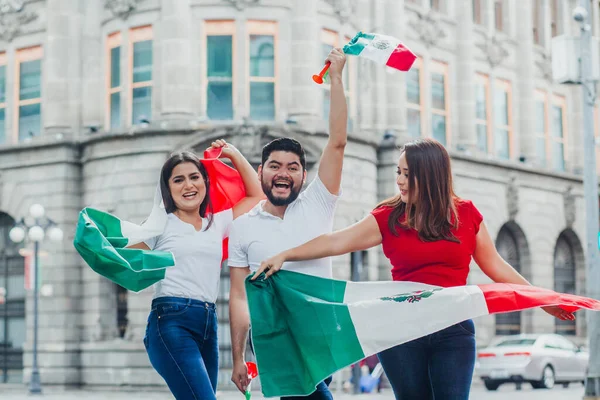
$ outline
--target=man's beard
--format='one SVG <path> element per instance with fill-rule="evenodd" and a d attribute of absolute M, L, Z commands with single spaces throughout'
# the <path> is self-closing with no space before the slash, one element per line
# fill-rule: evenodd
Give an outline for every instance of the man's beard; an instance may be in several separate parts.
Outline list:
<path fill-rule="evenodd" d="M 300 192 L 300 188 L 296 189 L 293 181 L 289 181 L 290 187 L 290 193 L 287 197 L 283 198 L 281 197 L 277 197 L 273 195 L 272 190 L 274 186 L 273 184 L 269 185 L 269 184 L 262 181 L 261 182 L 262 189 L 265 194 L 270 202 L 275 206 L 284 206 L 288 205 L 297 199 Z"/>

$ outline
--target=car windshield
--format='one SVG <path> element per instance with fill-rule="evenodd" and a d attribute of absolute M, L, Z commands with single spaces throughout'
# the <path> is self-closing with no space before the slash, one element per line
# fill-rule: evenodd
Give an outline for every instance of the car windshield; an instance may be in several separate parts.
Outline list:
<path fill-rule="evenodd" d="M 534 344 L 535 343 L 535 339 L 508 339 L 495 344 L 499 347 L 504 346 L 530 346 Z"/>

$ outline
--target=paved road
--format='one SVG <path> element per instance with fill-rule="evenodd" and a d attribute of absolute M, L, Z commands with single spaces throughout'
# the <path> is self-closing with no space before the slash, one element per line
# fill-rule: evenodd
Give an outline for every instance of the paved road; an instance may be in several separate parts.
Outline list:
<path fill-rule="evenodd" d="M 475 386 L 472 391 L 470 400 L 493 400 L 497 399 L 524 400 L 582 400 L 584 390 L 582 385 L 574 385 L 567 389 L 560 387 L 550 390 L 534 390 L 528 385 L 524 385 L 523 391 L 516 391 L 514 385 L 504 385 L 496 392 L 488 392 L 484 388 Z M 47 400 L 125 400 L 135 400 L 139 399 L 152 400 L 173 400 L 172 396 L 165 392 L 101 392 L 75 391 L 57 392 L 47 388 L 44 395 L 36 398 Z M 389 390 L 382 394 L 368 394 L 355 396 L 350 394 L 334 393 L 335 400 L 394 400 L 394 396 Z M 0 400 L 32 400 L 32 396 L 27 395 L 26 391 L 13 388 L 7 389 L 0 386 Z M 218 395 L 218 400 L 243 400 L 243 396 L 237 392 L 223 392 Z M 265 399 L 259 393 L 254 393 L 251 399 L 256 400 Z"/>

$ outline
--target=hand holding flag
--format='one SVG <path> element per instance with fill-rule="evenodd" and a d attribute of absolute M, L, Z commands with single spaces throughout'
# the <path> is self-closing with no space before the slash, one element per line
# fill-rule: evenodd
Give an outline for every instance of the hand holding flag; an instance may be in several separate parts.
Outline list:
<path fill-rule="evenodd" d="M 368 33 L 358 32 L 352 40 L 344 46 L 343 52 L 348 55 L 363 57 L 384 65 L 406 72 L 410 69 L 416 59 L 416 55 L 409 50 L 400 40 L 389 36 L 372 33 Z M 329 66 L 327 63 L 322 71 L 317 75 L 313 75 L 313 80 L 319 84 L 323 83 L 323 78 L 327 73 Z"/>

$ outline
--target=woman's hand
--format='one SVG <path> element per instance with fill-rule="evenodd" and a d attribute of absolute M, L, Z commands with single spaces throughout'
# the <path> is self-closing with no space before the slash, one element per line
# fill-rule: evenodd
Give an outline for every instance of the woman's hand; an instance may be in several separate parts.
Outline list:
<path fill-rule="evenodd" d="M 269 277 L 280 270 L 283 264 L 286 260 L 284 253 L 279 254 L 266 260 L 262 262 L 261 265 L 255 273 L 251 280 L 255 280 L 262 272 L 266 272 L 266 276 L 265 279 Z"/>
<path fill-rule="evenodd" d="M 226 158 L 232 160 L 239 152 L 234 146 L 228 143 L 224 139 L 219 139 L 211 143 L 211 147 L 206 150 L 215 149 L 221 149 L 221 153 L 220 158 Z"/>
<path fill-rule="evenodd" d="M 546 307 L 542 307 L 543 310 L 549 314 L 561 320 L 568 320 L 573 321 L 576 319 L 574 314 L 570 312 L 566 311 L 561 308 L 557 306 L 548 306 Z"/>

